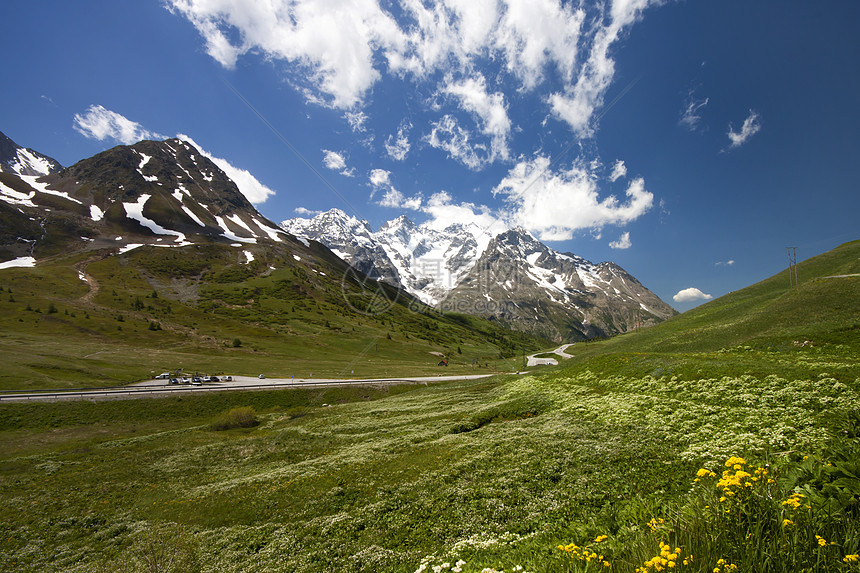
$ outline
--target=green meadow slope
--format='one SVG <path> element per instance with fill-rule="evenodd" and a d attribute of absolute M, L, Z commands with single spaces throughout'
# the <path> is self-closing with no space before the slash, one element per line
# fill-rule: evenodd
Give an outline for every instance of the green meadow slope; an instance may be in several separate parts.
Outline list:
<path fill-rule="evenodd" d="M 860 242 L 853 242 L 800 264 L 801 285 L 789 290 L 787 276 L 777 276 L 710 303 L 656 327 L 609 340 L 572 346 L 573 359 L 525 375 L 421 386 L 232 393 L 125 401 L 0 405 L 0 564 L 7 571 L 406 572 L 695 572 L 754 571 L 788 573 L 860 571 L 860 395 L 858 277 L 824 278 L 856 274 Z M 215 427 L 233 407 L 254 407 L 259 425 L 218 431 Z"/>
<path fill-rule="evenodd" d="M 653 327 L 604 341 L 579 345 L 568 351 L 578 356 L 562 367 L 577 369 L 592 364 L 611 371 L 614 367 L 613 362 L 624 362 L 622 370 L 643 374 L 762 374 L 780 372 L 807 375 L 812 362 L 827 363 L 830 359 L 854 373 L 856 351 L 860 344 L 860 241 L 853 241 L 798 264 L 799 285 L 792 288 L 787 270 L 751 286 L 724 296 Z"/>
<path fill-rule="evenodd" d="M 315 242 L 308 246 L 295 241 L 290 245 L 254 245 L 242 250 L 214 243 L 176 248 L 140 247 L 123 254 L 107 249 L 62 255 L 41 260 L 35 268 L 0 269 L 0 351 L 6 360 L 0 375 L 0 390 L 109 386 L 144 380 L 162 372 L 183 368 L 185 372 L 308 377 L 380 377 L 480 371 L 512 371 L 520 366 L 522 353 L 547 343 L 533 336 L 512 332 L 490 321 L 464 315 L 439 313 L 385 284 L 367 284 L 325 248 Z M 439 368 L 439 354 L 448 356 L 449 367 Z M 246 251 L 255 258 L 247 262 Z"/>

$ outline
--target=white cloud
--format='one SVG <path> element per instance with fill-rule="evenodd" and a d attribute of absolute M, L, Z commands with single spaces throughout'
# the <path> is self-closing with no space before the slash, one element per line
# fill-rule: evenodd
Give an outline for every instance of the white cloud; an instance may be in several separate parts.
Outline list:
<path fill-rule="evenodd" d="M 731 148 L 738 147 L 746 142 L 749 138 L 755 134 L 761 129 L 761 125 L 758 113 L 753 110 L 750 110 L 750 114 L 744 121 L 740 131 L 735 133 L 731 124 L 729 125 L 729 129 L 727 134 L 731 142 L 730 145 Z"/>
<path fill-rule="evenodd" d="M 369 118 L 363 111 L 352 112 L 348 112 L 344 113 L 344 117 L 350 126 L 353 132 L 362 133 L 367 131 L 366 123 Z"/>
<path fill-rule="evenodd" d="M 313 217 L 322 213 L 322 211 L 312 210 L 302 207 L 298 207 L 294 209 L 294 213 L 301 215 L 305 215 Z"/>
<path fill-rule="evenodd" d="M 74 116 L 74 129 L 86 137 L 101 141 L 110 139 L 126 145 L 134 144 L 142 140 L 150 139 L 163 140 L 167 137 L 145 129 L 141 124 L 128 119 L 120 114 L 109 110 L 100 105 L 91 105 L 85 112 Z"/>
<path fill-rule="evenodd" d="M 407 197 L 401 192 L 395 188 L 391 181 L 391 172 L 383 169 L 372 169 L 369 178 L 372 188 L 371 199 L 375 196 L 377 192 L 381 191 L 382 195 L 378 202 L 379 206 L 415 210 L 420 210 L 423 199 L 421 195 L 417 194 L 412 197 Z"/>
<path fill-rule="evenodd" d="M 603 26 L 598 26 L 591 41 L 588 59 L 579 71 L 575 84 L 570 85 L 562 92 L 557 92 L 550 95 L 548 101 L 554 114 L 567 123 L 578 136 L 587 137 L 593 134 L 592 122 L 596 109 L 602 106 L 604 96 L 614 77 L 615 64 L 610 55 L 610 48 L 620 37 L 624 29 L 634 23 L 648 5 L 660 3 L 660 0 L 615 0 L 612 4 L 608 23 Z"/>
<path fill-rule="evenodd" d="M 618 240 L 609 243 L 610 248 L 622 250 L 630 248 L 632 245 L 629 232 L 625 232 L 620 236 Z"/>
<path fill-rule="evenodd" d="M 568 123 L 579 135 L 590 135 L 595 109 L 599 107 L 615 73 L 611 47 L 646 8 L 663 0 L 614 0 L 608 10 L 602 5 L 544 0 L 405 0 L 381 3 L 376 0 L 333 0 L 322 5 L 318 0 L 165 0 L 169 10 L 186 18 L 197 28 L 211 57 L 227 68 L 233 68 L 241 56 L 254 53 L 288 66 L 289 77 L 310 100 L 352 112 L 363 104 L 373 88 L 385 74 L 407 81 L 424 81 L 439 73 L 453 76 L 457 84 L 464 85 L 483 64 L 495 62 L 526 91 L 532 91 L 548 77 L 560 79 L 565 86 L 546 99 L 556 115 Z"/>
<path fill-rule="evenodd" d="M 679 120 L 679 124 L 694 132 L 698 127 L 701 120 L 700 112 L 709 102 L 709 98 L 698 99 L 695 95 L 695 90 L 691 89 L 688 94 L 684 109 Z"/>
<path fill-rule="evenodd" d="M 494 161 L 496 157 L 507 160 L 509 156 L 508 141 L 511 130 L 511 122 L 508 116 L 504 95 L 500 92 L 488 93 L 486 83 L 482 74 L 477 75 L 458 82 L 448 79 L 447 83 L 440 89 L 440 93 L 455 98 L 458 102 L 461 109 L 468 112 L 477 118 L 483 134 L 491 138 L 489 162 Z"/>
<path fill-rule="evenodd" d="M 502 195 L 508 203 L 509 218 L 517 225 L 523 226 L 543 240 L 570 240 L 576 230 L 597 229 L 609 224 L 621 225 L 631 222 L 646 213 L 653 205 L 653 195 L 645 189 L 644 180 L 640 178 L 631 181 L 626 191 L 627 201 L 622 203 L 613 195 L 600 199 L 595 175 L 582 165 L 575 165 L 566 171 L 553 172 L 548 158 L 540 155 L 531 161 L 520 161 L 493 190 L 493 195 Z"/>
<path fill-rule="evenodd" d="M 446 151 L 451 158 L 476 171 L 481 169 L 493 160 L 492 153 L 485 144 L 473 141 L 472 134 L 466 129 L 460 126 L 457 120 L 452 115 L 446 115 L 432 125 L 431 133 L 423 139 L 433 147 Z"/>
<path fill-rule="evenodd" d="M 627 176 L 627 168 L 623 160 L 617 160 L 614 165 L 612 172 L 609 178 L 611 182 L 615 182 L 620 178 Z"/>
<path fill-rule="evenodd" d="M 348 168 L 343 154 L 334 151 L 323 149 L 324 156 L 323 161 L 326 168 L 337 171 L 342 175 L 349 177 L 354 177 L 354 168 Z"/>
<path fill-rule="evenodd" d="M 419 195 L 407 198 L 399 191 L 392 186 L 384 191 L 383 195 L 379 202 L 379 205 L 385 207 L 398 208 L 412 210 L 419 210 L 421 207 L 422 197 Z"/>
<path fill-rule="evenodd" d="M 526 89 L 531 89 L 543 79 L 544 68 L 552 62 L 566 82 L 572 79 L 579 51 L 579 43 L 585 18 L 585 11 L 570 4 L 566 6 L 553 0 L 507 0 L 507 9 L 501 18 L 496 35 L 495 46 L 504 52 L 508 70 L 519 77 Z"/>
<path fill-rule="evenodd" d="M 396 137 L 392 133 L 385 142 L 384 146 L 389 157 L 398 161 L 403 161 L 409 152 L 411 147 L 408 136 L 408 130 L 412 128 L 412 124 L 407 122 L 400 125 Z"/>
<path fill-rule="evenodd" d="M 697 288 L 691 287 L 680 291 L 673 296 L 673 300 L 676 302 L 692 302 L 700 300 L 709 300 L 713 298 L 712 295 L 704 293 Z"/>
<path fill-rule="evenodd" d="M 381 187 L 390 187 L 391 185 L 390 178 L 391 172 L 383 169 L 372 169 L 369 178 L 370 183 L 375 190 Z"/>
<path fill-rule="evenodd" d="M 316 0 L 306 0 L 258 2 L 250 0 L 167 0 L 168 7 L 172 12 L 181 14 L 193 24 L 204 39 L 207 53 L 226 68 L 233 68 L 240 56 L 254 52 L 274 61 L 282 61 L 307 72 L 307 81 L 319 92 L 325 95 L 327 105 L 348 110 L 357 105 L 381 75 L 374 65 L 375 52 L 380 51 L 382 56 L 405 42 L 405 37 L 392 16 L 384 11 L 376 1 L 333 2 L 330 9 L 322 9 Z"/>
<path fill-rule="evenodd" d="M 437 230 L 443 230 L 454 224 L 458 224 L 466 226 L 473 224 L 486 231 L 485 240 L 510 228 L 502 220 L 494 215 L 489 207 L 482 205 L 477 205 L 468 202 L 454 203 L 450 194 L 445 191 L 440 191 L 430 196 L 420 211 L 429 215 L 430 219 L 427 223 L 430 228 Z"/>
<path fill-rule="evenodd" d="M 731 260 L 724 261 L 720 261 L 715 263 L 715 266 L 733 266 L 735 263 L 735 261 L 730 259 Z"/>
<path fill-rule="evenodd" d="M 176 137 L 187 142 L 196 148 L 201 154 L 205 156 L 218 166 L 232 180 L 247 199 L 253 204 L 259 204 L 265 202 L 268 197 L 274 195 L 275 191 L 263 184 L 252 175 L 249 171 L 235 166 L 225 159 L 216 157 L 207 152 L 187 135 L 179 134 Z"/>

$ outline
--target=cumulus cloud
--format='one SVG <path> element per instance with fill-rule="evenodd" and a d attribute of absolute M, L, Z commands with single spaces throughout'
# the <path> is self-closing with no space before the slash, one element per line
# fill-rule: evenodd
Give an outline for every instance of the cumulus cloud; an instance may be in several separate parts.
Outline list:
<path fill-rule="evenodd" d="M 244 196 L 253 204 L 259 204 L 265 202 L 269 196 L 275 195 L 275 191 L 263 184 L 247 170 L 235 166 L 225 159 L 213 156 L 205 150 L 188 136 L 183 134 L 178 134 L 176 137 L 187 142 L 196 148 L 201 154 L 205 156 L 218 166 L 237 186 Z"/>
<path fill-rule="evenodd" d="M 611 182 L 615 182 L 620 178 L 627 176 L 627 168 L 623 160 L 617 160 L 614 165 L 612 172 L 609 178 Z"/>
<path fill-rule="evenodd" d="M 629 232 L 624 232 L 619 238 L 618 240 L 609 243 L 610 248 L 615 249 L 622 250 L 630 248 L 632 245 Z"/>
<path fill-rule="evenodd" d="M 704 293 L 696 287 L 690 287 L 680 291 L 673 296 L 673 300 L 680 303 L 685 302 L 692 302 L 702 300 L 709 300 L 713 298 L 712 295 Z"/>
<path fill-rule="evenodd" d="M 489 93 L 483 75 L 478 75 L 459 81 L 450 81 L 440 89 L 440 93 L 456 99 L 461 109 L 471 114 L 476 118 L 482 133 L 491 139 L 487 161 L 492 162 L 495 158 L 508 159 L 509 155 L 508 142 L 511 130 L 511 122 L 508 116 L 504 95 L 500 92 Z"/>
<path fill-rule="evenodd" d="M 392 133 L 387 139 L 384 144 L 387 153 L 390 158 L 399 161 L 403 161 L 408 154 L 411 148 L 408 136 L 408 130 L 413 127 L 411 123 L 404 123 L 399 126 L 396 137 Z"/>
<path fill-rule="evenodd" d="M 391 181 L 391 172 L 383 169 L 372 169 L 369 177 L 369 181 L 372 188 L 371 195 L 371 200 L 379 192 L 381 192 L 381 197 L 377 203 L 381 206 L 385 207 L 406 209 L 413 210 L 420 210 L 423 199 L 419 193 L 411 197 L 407 197 L 400 191 L 396 189 Z"/>
<path fill-rule="evenodd" d="M 109 139 L 126 145 L 130 145 L 147 139 L 163 140 L 167 137 L 146 129 L 140 124 L 131 120 L 116 112 L 107 109 L 100 105 L 91 105 L 83 114 L 74 114 L 74 129 L 86 137 L 102 141 Z"/>
<path fill-rule="evenodd" d="M 324 155 L 323 162 L 325 167 L 331 170 L 337 171 L 342 175 L 349 177 L 354 177 L 354 168 L 347 168 L 346 161 L 342 153 L 324 149 L 322 149 Z"/>
<path fill-rule="evenodd" d="M 508 229 L 508 225 L 500 218 L 493 214 L 491 209 L 484 205 L 479 205 L 469 202 L 455 202 L 450 194 L 443 190 L 430 196 L 420 211 L 429 215 L 430 219 L 426 224 L 436 230 L 443 230 L 454 224 L 462 225 L 467 227 L 473 224 L 484 231 L 483 236 L 486 240 Z"/>
<path fill-rule="evenodd" d="M 607 224 L 623 225 L 640 217 L 653 206 L 653 194 L 647 191 L 642 177 L 632 180 L 626 191 L 627 202 L 621 202 L 613 194 L 601 199 L 595 176 L 587 166 L 575 165 L 569 169 L 556 172 L 552 170 L 549 158 L 540 155 L 530 161 L 520 161 L 493 190 L 494 195 L 503 197 L 507 201 L 511 221 L 538 235 L 541 240 L 570 240 L 576 230 L 599 229 Z"/>
<path fill-rule="evenodd" d="M 566 6 L 553 0 L 508 0 L 507 9 L 501 16 L 496 33 L 495 47 L 499 48 L 504 55 L 508 70 L 518 76 L 526 89 L 531 89 L 543 79 L 545 69 L 551 62 L 566 81 L 570 81 L 574 74 L 586 11 L 571 4 Z"/>
<path fill-rule="evenodd" d="M 314 210 L 310 210 L 301 206 L 294 209 L 294 213 L 301 215 L 305 215 L 313 217 L 322 213 L 322 211 Z"/>
<path fill-rule="evenodd" d="M 251 52 L 259 53 L 274 61 L 282 61 L 307 72 L 307 79 L 315 91 L 325 96 L 327 105 L 348 110 L 358 104 L 381 75 L 374 65 L 375 52 L 380 51 L 382 56 L 405 42 L 405 37 L 393 17 L 382 9 L 376 1 L 342 3 L 339 9 L 323 10 L 315 0 L 297 0 L 289 2 L 257 2 L 250 0 L 168 0 L 167 5 L 172 12 L 181 14 L 193 24 L 205 41 L 207 53 L 226 68 L 234 68 L 239 57 Z"/>
<path fill-rule="evenodd" d="M 735 132 L 731 124 L 729 125 L 729 129 L 727 134 L 730 140 L 730 148 L 738 147 L 744 143 L 761 129 L 761 123 L 758 113 L 751 109 L 749 115 L 744 121 L 740 131 Z"/>
<path fill-rule="evenodd" d="M 482 64 L 496 61 L 507 74 L 518 81 L 520 90 L 532 91 L 551 75 L 565 85 L 546 98 L 554 113 L 582 136 L 591 133 L 592 118 L 615 74 L 611 48 L 625 30 L 637 20 L 645 9 L 663 0 L 614 0 L 610 8 L 551 0 L 443 0 L 432 2 L 405 0 L 389 3 L 366 0 L 336 2 L 336 9 L 323 9 L 317 0 L 274 0 L 266 3 L 249 0 L 166 0 L 167 9 L 191 22 L 202 37 L 208 54 L 226 68 L 234 68 L 240 57 L 254 53 L 289 67 L 289 72 L 309 100 L 349 111 L 361 106 L 373 88 L 385 75 L 421 82 L 438 73 L 456 75 L 455 85 L 465 86 Z"/>

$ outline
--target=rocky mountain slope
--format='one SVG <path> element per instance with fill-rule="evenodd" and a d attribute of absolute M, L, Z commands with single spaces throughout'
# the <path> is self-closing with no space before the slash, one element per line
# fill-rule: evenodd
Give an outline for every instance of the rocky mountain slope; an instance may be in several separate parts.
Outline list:
<path fill-rule="evenodd" d="M 492 318 L 519 330 L 532 333 L 555 341 L 571 341 L 611 335 L 658 323 L 678 313 L 622 268 L 610 262 L 595 264 L 575 255 L 559 253 L 543 244 L 523 229 L 513 229 L 500 234 L 494 238 L 463 280 L 447 294 L 440 306 L 443 310 L 453 310 Z"/>
<path fill-rule="evenodd" d="M 471 268 L 491 238 L 476 225 L 453 225 L 441 231 L 433 229 L 426 225 L 417 225 L 405 216 L 390 221 L 374 232 L 366 223 L 335 208 L 309 219 L 296 218 L 280 222 L 281 228 L 295 235 L 321 242 L 354 267 L 369 276 L 403 288 L 428 305 L 437 305 Z"/>
<path fill-rule="evenodd" d="M 557 341 L 578 340 L 620 333 L 659 322 L 677 313 L 628 273 L 613 263 L 594 264 L 576 255 L 559 253 L 542 244 L 525 230 L 517 229 L 504 232 L 494 237 L 476 225 L 454 225 L 439 232 L 425 224 L 417 225 L 404 216 L 388 222 L 374 233 L 367 223 L 334 208 L 311 219 L 297 218 L 281 222 L 281 227 L 291 233 L 322 242 L 350 264 L 368 275 L 401 287 L 423 301 L 440 309 L 488 317 L 510 327 Z"/>
<path fill-rule="evenodd" d="M 5 148 L 16 150 L 5 163 L 8 171 L 0 174 L 0 219 L 4 223 L 0 237 L 0 260 L 19 258 L 33 259 L 61 252 L 111 247 L 125 249 L 148 245 L 179 247 L 206 241 L 222 242 L 238 246 L 283 241 L 287 234 L 258 212 L 223 171 L 191 145 L 179 138 L 162 142 L 143 141 L 131 146 L 118 146 L 63 169 L 49 158 L 6 141 Z"/>
<path fill-rule="evenodd" d="M 55 160 L 34 150 L 20 146 L 0 131 L 0 173 L 12 173 L 23 177 L 36 176 L 41 176 L 61 170 L 62 166 Z"/>

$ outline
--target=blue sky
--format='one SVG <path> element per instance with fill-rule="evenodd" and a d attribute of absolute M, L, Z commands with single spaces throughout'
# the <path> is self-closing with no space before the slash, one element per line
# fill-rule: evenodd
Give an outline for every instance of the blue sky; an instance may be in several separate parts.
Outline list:
<path fill-rule="evenodd" d="M 121 143 L 183 134 L 229 168 L 259 210 L 275 222 L 336 207 L 368 220 L 373 228 L 401 214 L 440 227 L 459 221 L 478 221 L 493 232 L 521 225 L 558 251 L 569 251 L 593 261 L 614 260 L 679 311 L 763 279 L 787 267 L 786 246 L 796 246 L 799 261 L 859 237 L 860 79 L 860 2 L 716 2 L 627 0 L 573 3 L 554 0 L 305 0 L 254 2 L 249 0 L 81 1 L 12 2 L 4 5 L 0 36 L 4 57 L 4 84 L 0 94 L 0 130 L 20 144 L 41 151 L 67 165 Z"/>

